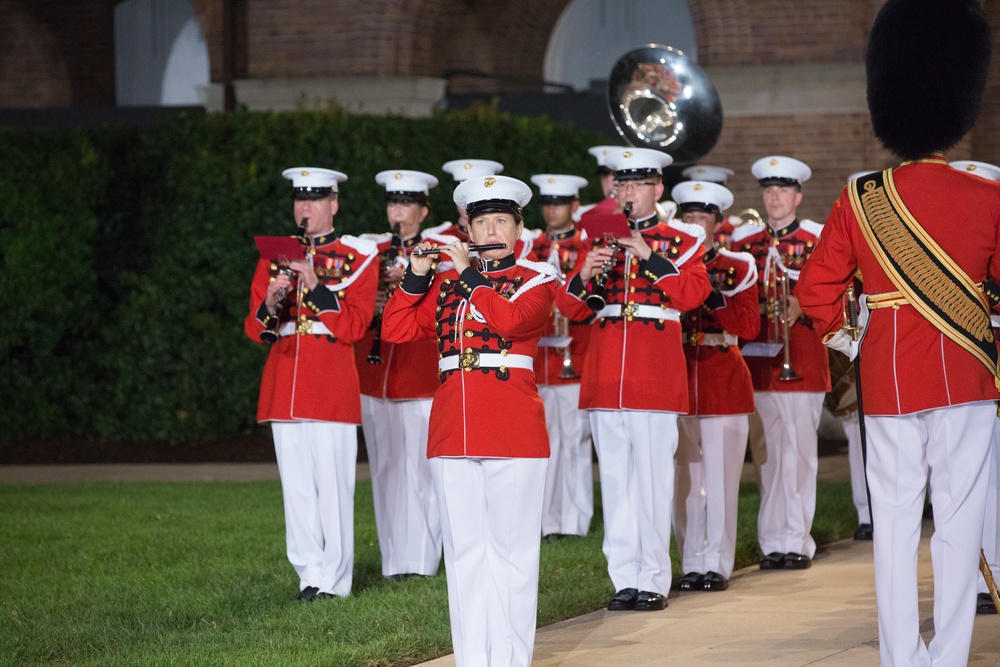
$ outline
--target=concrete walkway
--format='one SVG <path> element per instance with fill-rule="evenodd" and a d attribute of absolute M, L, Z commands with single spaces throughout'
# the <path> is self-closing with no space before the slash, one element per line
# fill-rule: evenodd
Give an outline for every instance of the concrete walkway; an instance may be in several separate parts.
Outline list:
<path fill-rule="evenodd" d="M 538 630 L 532 666 L 541 667 L 570 666 L 574 667 L 744 665 L 765 665 L 772 667 L 815 665 L 853 667 L 877 666 L 879 660 L 871 543 L 848 540 L 829 545 L 806 571 L 765 572 L 753 567 L 734 573 L 729 591 L 718 593 L 671 593 L 667 610 L 659 612 L 596 612 Z M 1000 666 L 1000 616 L 977 616 L 969 665 L 979 667 Z M 929 551 L 930 522 L 925 522 L 920 557 L 919 584 L 922 630 L 926 641 L 932 637 L 932 580 Z M 424 663 L 422 667 L 449 667 L 455 664 L 452 655 Z"/>
<path fill-rule="evenodd" d="M 728 592 L 671 594 L 668 608 L 660 612 L 597 612 L 538 629 L 533 664 L 537 667 L 642 667 L 646 665 L 765 665 L 772 667 L 812 665 L 862 667 L 878 665 L 878 644 L 871 543 L 847 540 L 830 545 L 817 554 L 812 568 L 804 571 L 763 572 L 754 567 L 735 572 Z M 88 465 L 0 466 L 0 483 L 52 483 L 106 481 L 242 481 L 278 479 L 274 463 L 229 464 Z M 969 663 L 973 667 L 1000 667 L 1000 616 L 977 616 Z M 932 522 L 924 522 L 919 574 L 922 627 L 925 639 L 933 637 L 932 608 L 932 578 L 929 549 Z M 848 478 L 847 455 L 820 457 L 820 479 L 843 480 Z M 452 656 L 426 662 L 422 667 L 449 667 L 455 664 Z M 367 465 L 359 464 L 358 479 L 368 478 Z M 748 464 L 743 472 L 746 479 L 753 479 L 753 467 Z"/>

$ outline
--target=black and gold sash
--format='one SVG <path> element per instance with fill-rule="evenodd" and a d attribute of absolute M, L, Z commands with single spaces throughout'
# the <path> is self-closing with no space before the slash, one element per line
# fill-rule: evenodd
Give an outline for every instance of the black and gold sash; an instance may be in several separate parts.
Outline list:
<path fill-rule="evenodd" d="M 938 330 L 979 359 L 993 374 L 996 386 L 1000 390 L 1000 358 L 991 327 L 989 306 L 980 288 L 947 254 L 923 228 L 906 207 L 895 187 L 891 169 L 859 178 L 848 189 L 853 210 L 870 248 L 889 279 L 906 300 Z"/>

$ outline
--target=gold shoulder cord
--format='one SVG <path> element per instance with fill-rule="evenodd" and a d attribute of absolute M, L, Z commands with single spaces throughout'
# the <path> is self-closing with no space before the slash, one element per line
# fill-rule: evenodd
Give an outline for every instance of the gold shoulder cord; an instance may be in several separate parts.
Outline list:
<path fill-rule="evenodd" d="M 852 207 L 867 242 L 880 265 L 893 284 L 918 311 L 940 331 L 980 360 L 993 373 L 996 386 L 1000 390 L 1000 360 L 991 327 L 988 303 L 979 288 L 919 224 L 906 207 L 895 188 L 891 169 L 859 179 L 849 193 Z"/>

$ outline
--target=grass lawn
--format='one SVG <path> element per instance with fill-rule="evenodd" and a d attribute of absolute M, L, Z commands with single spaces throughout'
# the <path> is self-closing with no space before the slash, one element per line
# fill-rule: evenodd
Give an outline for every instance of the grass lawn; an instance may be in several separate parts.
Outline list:
<path fill-rule="evenodd" d="M 218 483 L 114 483 L 0 486 L 0 665 L 334 665 L 338 667 L 407 666 L 451 652 L 444 569 L 434 578 L 392 582 L 382 579 L 369 482 L 358 482 L 356 500 L 356 544 L 353 594 L 350 598 L 295 605 L 290 601 L 297 591 L 297 579 L 285 556 L 281 494 L 278 482 Z M 601 551 L 602 525 L 599 503 L 589 536 L 568 539 L 542 545 L 538 624 L 545 625 L 601 608 L 613 592 Z M 821 483 L 813 535 L 820 544 L 850 536 L 856 524 L 848 483 Z M 737 569 L 760 560 L 756 539 L 757 487 L 751 484 L 741 487 Z M 677 554 L 673 552 L 675 575 L 679 574 Z"/>

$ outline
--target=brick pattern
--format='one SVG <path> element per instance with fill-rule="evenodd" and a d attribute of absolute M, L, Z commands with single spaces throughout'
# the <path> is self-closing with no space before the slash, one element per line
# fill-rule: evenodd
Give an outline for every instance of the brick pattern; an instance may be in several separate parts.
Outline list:
<path fill-rule="evenodd" d="M 504 4 L 482 0 L 231 0 L 235 29 L 233 73 L 234 78 L 296 78 L 350 76 L 443 76 L 447 70 L 476 70 L 502 77 L 507 83 L 467 77 L 453 79 L 452 92 L 513 89 L 526 80 L 540 81 L 548 38 L 568 0 L 510 0 Z M 96 0 L 68 5 L 57 0 L 0 0 L 0 106 L 11 108 L 113 105 L 114 99 L 113 0 Z M 883 0 L 689 0 L 702 66 L 757 66 L 789 63 L 862 62 L 869 26 Z M 758 200 L 747 169 L 754 158 L 771 153 L 793 154 L 813 166 L 816 176 L 805 188 L 809 217 L 826 217 L 818 201 L 832 201 L 847 175 L 860 169 L 885 166 L 890 161 L 871 134 L 866 116 L 727 118 L 719 144 L 703 161 L 729 165 L 740 172 L 734 185 L 738 203 Z M 952 153 L 952 158 L 972 158 L 1000 164 L 1000 66 L 994 62 L 982 115 L 971 137 Z M 223 0 L 189 0 L 200 20 L 209 47 L 212 81 L 223 80 Z M 1000 46 L 1000 2 L 986 3 L 996 43 Z"/>
<path fill-rule="evenodd" d="M 84 3 L 74 3 L 70 12 L 66 3 L 55 0 L 0 0 L 0 86 L 0 106 L 8 108 L 38 108 L 68 106 L 114 105 L 114 54 L 112 0 L 94 0 Z"/>
<path fill-rule="evenodd" d="M 863 62 L 869 28 L 876 11 L 873 6 L 882 6 L 878 0 L 827 0 L 823 2 L 802 2 L 798 0 L 689 0 L 698 47 L 699 63 L 703 66 L 755 66 L 796 63 Z"/>
<path fill-rule="evenodd" d="M 850 175 L 859 171 L 882 169 L 896 165 L 899 161 L 884 149 L 873 135 L 867 114 L 839 114 L 733 118 L 725 119 L 718 143 L 701 162 L 732 168 L 736 173 L 727 184 L 735 198 L 733 214 L 750 206 L 761 211 L 760 188 L 750 172 L 750 165 L 759 158 L 769 155 L 786 155 L 803 161 L 812 168 L 813 176 L 803 187 L 803 202 L 799 210 L 800 216 L 823 222 Z M 971 152 L 971 140 L 967 138 L 948 155 L 952 159 L 969 159 Z"/>

